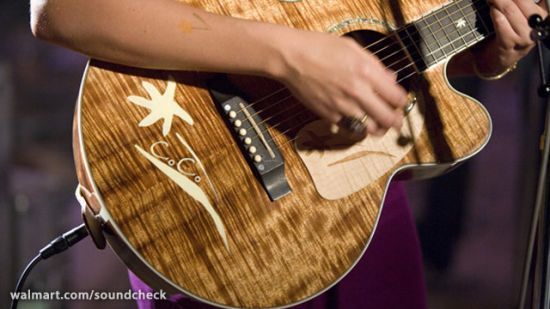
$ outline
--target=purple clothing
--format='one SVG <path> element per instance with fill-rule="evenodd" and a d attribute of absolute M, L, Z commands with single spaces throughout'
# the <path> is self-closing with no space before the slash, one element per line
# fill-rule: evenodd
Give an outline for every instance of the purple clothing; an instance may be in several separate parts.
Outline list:
<path fill-rule="evenodd" d="M 376 309 L 380 308 L 389 309 L 397 308 L 420 309 L 426 309 L 426 291 L 419 244 L 416 231 L 406 199 L 403 185 L 396 183 L 391 183 L 379 222 L 373 238 L 365 254 L 350 273 L 334 287 L 321 295 L 303 304 L 293 307 L 297 309 L 310 309 L 333 308 L 352 309 L 356 308 L 367 309 L 371 308 Z M 169 300 L 157 301 L 138 300 L 138 307 L 142 309 L 163 308 L 214 308 L 180 295 L 172 295 Z M 152 289 L 130 272 L 130 282 L 133 290 L 151 291 Z"/>

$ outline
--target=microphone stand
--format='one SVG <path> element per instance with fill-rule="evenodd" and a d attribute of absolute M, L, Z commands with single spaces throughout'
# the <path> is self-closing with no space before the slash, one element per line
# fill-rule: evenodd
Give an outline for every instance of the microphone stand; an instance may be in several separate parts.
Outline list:
<path fill-rule="evenodd" d="M 534 30 L 533 36 L 537 43 L 541 83 L 538 93 L 541 98 L 546 98 L 547 102 L 545 106 L 545 126 L 541 140 L 541 161 L 535 203 L 531 223 L 523 273 L 519 309 L 525 309 L 530 304 L 532 309 L 550 309 L 550 218 L 549 191 L 550 181 L 548 164 L 550 155 L 550 85 L 547 80 L 543 55 L 543 45 L 550 48 L 550 19 L 543 20 L 541 16 L 535 15 L 529 19 L 529 24 Z M 528 304 L 528 291 L 531 291 L 530 301 Z M 550 8 L 550 0 L 546 0 L 548 4 Z"/>

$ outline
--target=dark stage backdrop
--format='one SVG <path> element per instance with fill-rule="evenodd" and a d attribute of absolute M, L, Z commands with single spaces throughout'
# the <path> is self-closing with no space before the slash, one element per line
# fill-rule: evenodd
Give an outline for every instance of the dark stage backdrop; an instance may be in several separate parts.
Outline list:
<path fill-rule="evenodd" d="M 430 308 L 512 308 L 517 298 L 526 230 L 536 173 L 538 131 L 542 121 L 541 102 L 531 94 L 537 82 L 535 62 L 532 56 L 521 63 L 520 69 L 501 81 L 490 83 L 469 79 L 459 81 L 460 87 L 484 102 L 494 119 L 494 134 L 487 148 L 475 158 L 446 177 L 408 184 L 409 197 L 417 220 L 425 259 Z M 72 115 L 82 72 L 88 59 L 82 55 L 38 41 L 30 34 L 27 0 L 4 0 L 0 5 L 0 24 L 3 32 L 0 39 L 0 302 L 4 308 L 20 271 L 31 257 L 52 238 L 80 222 L 78 205 L 73 197 L 76 180 L 72 159 L 71 136 Z M 39 264 L 28 280 L 27 287 L 39 291 L 125 291 L 129 288 L 125 267 L 109 250 L 97 251 L 88 238 L 65 254 Z M 124 308 L 135 308 L 135 303 L 129 301 L 116 303 L 68 302 L 46 302 L 33 304 L 33 308 Z M 30 303 L 22 303 L 21 308 L 31 308 Z"/>

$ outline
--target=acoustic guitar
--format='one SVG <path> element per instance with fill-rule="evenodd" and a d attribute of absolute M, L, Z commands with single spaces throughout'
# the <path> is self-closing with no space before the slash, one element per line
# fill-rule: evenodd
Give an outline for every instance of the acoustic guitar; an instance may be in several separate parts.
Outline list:
<path fill-rule="evenodd" d="M 262 78 L 193 72 L 173 72 L 139 69 L 91 60 L 84 75 L 75 116 L 74 146 L 84 217 L 95 242 L 101 248 L 108 242 L 130 269 L 155 288 L 184 294 L 210 304 L 222 307 L 266 308 L 291 306 L 315 297 L 342 279 L 364 254 L 374 233 L 390 180 L 429 177 L 443 173 L 479 152 L 488 141 L 491 131 L 491 120 L 485 108 L 476 101 L 453 89 L 446 78 L 446 64 L 452 56 L 494 34 L 486 0 L 392 0 L 388 1 L 318 0 L 187 0 L 188 4 L 216 13 L 353 37 L 398 74 L 398 80 L 410 93 L 402 130 L 392 129 L 380 137 L 368 135 L 357 138 L 323 121 L 306 109 L 280 84 Z"/>

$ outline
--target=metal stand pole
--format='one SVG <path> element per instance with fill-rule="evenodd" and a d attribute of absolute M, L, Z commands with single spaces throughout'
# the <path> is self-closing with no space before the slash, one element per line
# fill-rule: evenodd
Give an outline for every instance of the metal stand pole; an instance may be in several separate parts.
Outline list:
<path fill-rule="evenodd" d="M 550 213 L 548 195 L 548 187 L 550 183 L 548 178 L 548 162 L 550 154 L 550 108 L 548 107 L 550 103 L 550 98 L 546 107 L 547 113 L 544 140 L 543 162 L 541 172 L 537 197 L 537 205 L 539 202 L 544 210 L 544 216 L 541 216 L 541 229 L 544 236 L 542 237 L 543 241 L 542 245 L 538 249 L 543 250 L 542 270 L 541 274 L 543 279 L 540 286 L 540 291 L 541 299 L 539 308 L 550 309 L 550 294 L 548 290 L 550 286 Z"/>
<path fill-rule="evenodd" d="M 530 274 L 533 269 L 536 274 L 542 275 L 545 280 L 541 280 L 540 287 L 533 285 L 532 290 L 540 293 L 540 300 L 544 300 L 545 306 L 541 303 L 537 305 L 536 299 L 533 299 L 532 308 L 539 308 L 550 309 L 550 296 L 547 291 L 546 287 L 550 286 L 550 273 L 548 272 L 550 260 L 550 252 L 548 244 L 550 231 L 547 218 L 549 211 L 547 211 L 548 206 L 547 191 L 549 186 L 548 177 L 548 159 L 550 151 L 550 110 L 547 103 L 546 110 L 546 115 L 544 139 L 540 141 L 544 145 L 543 149 L 535 206 L 532 219 L 528 247 L 528 252 L 526 256 L 520 304 L 520 308 L 524 309 L 526 305 L 528 287 L 530 280 Z M 533 259 L 533 255 L 537 238 L 541 238 L 541 244 L 536 248 L 537 252 L 545 253 L 540 257 L 544 259 L 544 263 L 535 263 L 541 266 L 533 268 L 533 264 L 538 259 Z M 539 226 L 542 233 L 537 233 Z"/>
<path fill-rule="evenodd" d="M 16 279 L 16 261 L 17 256 L 16 247 L 16 241 L 17 233 L 13 230 L 16 228 L 15 221 L 15 210 L 10 196 L 9 167 L 11 159 L 11 146 L 12 142 L 11 129 L 11 122 L 13 102 L 13 89 L 11 80 L 9 67 L 7 64 L 0 62 L 0 234 L 0 243 L 5 244 L 3 247 L 6 253 L 0 255 L 0 264 L 4 269 L 2 271 L 6 276 L 0 283 L 0 303 L 7 304 L 9 299 L 8 292 L 12 284 Z"/>
<path fill-rule="evenodd" d="M 535 31 L 544 31 L 545 35 L 539 35 L 539 41 L 537 44 L 540 60 L 540 65 L 542 86 L 539 90 L 540 96 L 544 95 L 547 99 L 547 103 L 545 107 L 545 126 L 541 140 L 542 155 L 538 181 L 535 205 L 533 212 L 526 256 L 524 270 L 520 301 L 520 308 L 525 309 L 527 305 L 527 294 L 531 286 L 531 308 L 536 309 L 550 309 L 550 294 L 548 290 L 550 286 L 550 275 L 549 271 L 550 267 L 550 214 L 548 196 L 548 187 L 550 183 L 548 176 L 548 164 L 550 153 L 550 86 L 546 81 L 545 67 L 542 60 L 542 40 L 546 39 L 550 30 L 550 25 L 547 20 L 545 23 L 531 23 Z M 539 245 L 534 247 L 537 240 Z M 536 258 L 533 257 L 536 249 Z M 550 6 L 550 0 L 547 1 Z"/>

